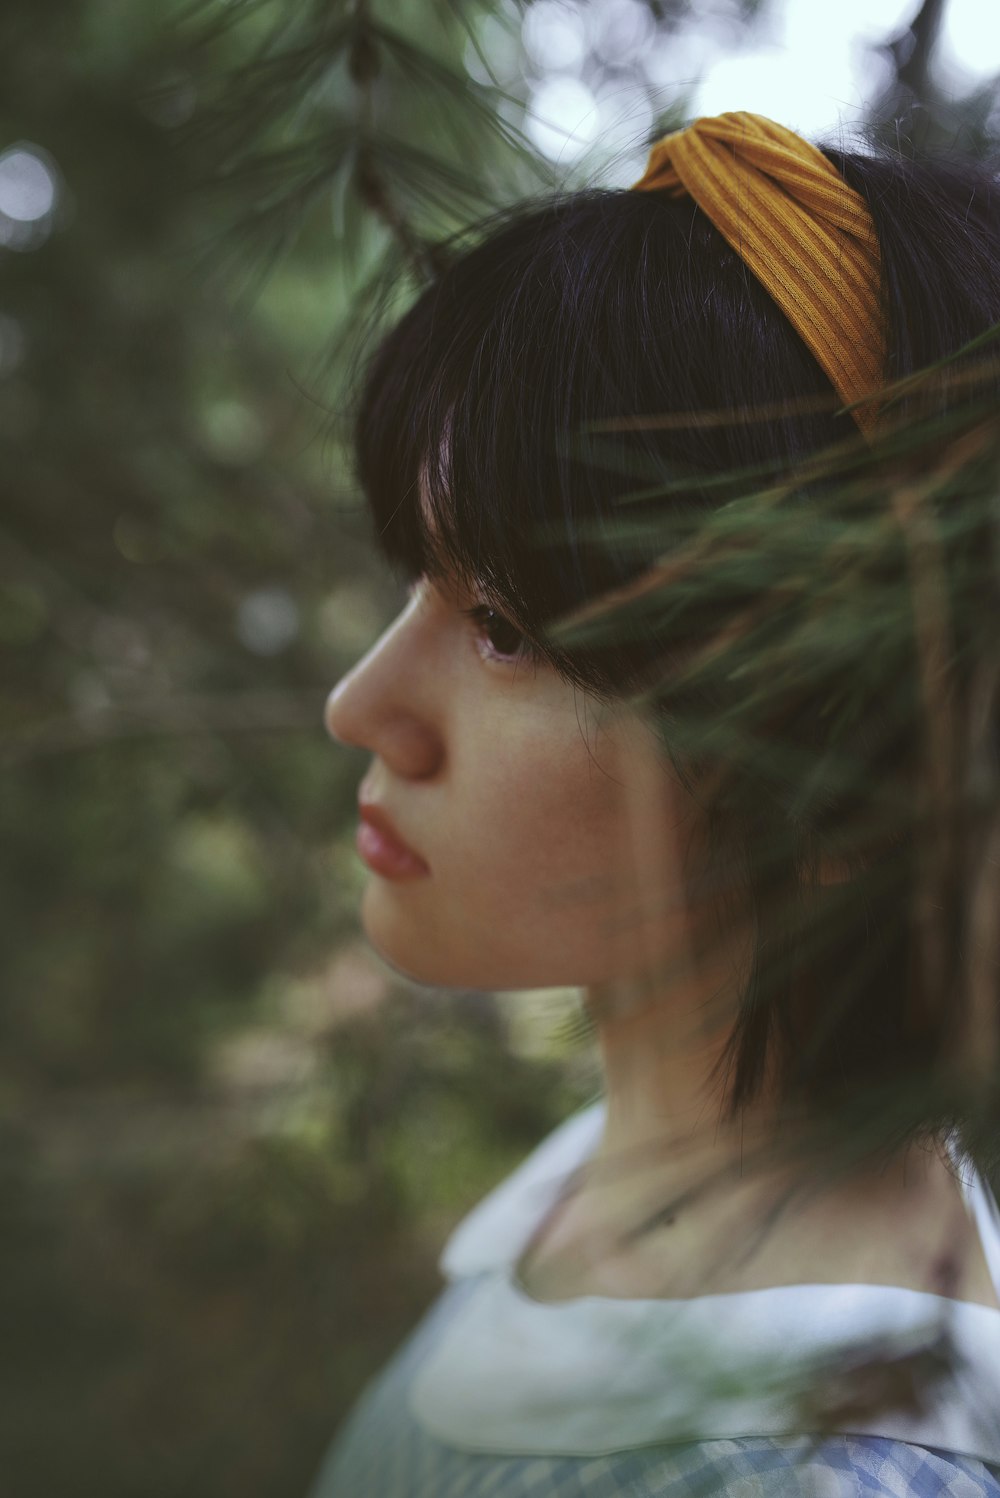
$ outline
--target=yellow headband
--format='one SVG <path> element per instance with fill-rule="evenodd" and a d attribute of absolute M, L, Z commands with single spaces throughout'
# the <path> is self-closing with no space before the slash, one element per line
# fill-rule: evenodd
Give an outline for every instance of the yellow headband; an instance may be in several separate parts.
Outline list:
<path fill-rule="evenodd" d="M 702 119 L 661 139 L 652 148 L 645 173 L 632 190 L 666 190 L 673 196 L 689 195 L 746 263 L 807 345 L 847 406 L 878 390 L 885 379 L 885 335 L 882 308 L 879 246 L 867 205 L 816 147 L 782 126 L 759 115 L 740 111 Z M 877 422 L 877 402 L 869 401 L 851 411 L 861 430 L 868 436 Z"/>

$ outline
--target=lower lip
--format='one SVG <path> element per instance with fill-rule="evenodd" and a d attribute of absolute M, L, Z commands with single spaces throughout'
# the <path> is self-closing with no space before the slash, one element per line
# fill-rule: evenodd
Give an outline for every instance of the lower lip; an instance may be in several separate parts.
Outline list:
<path fill-rule="evenodd" d="M 361 822 L 356 835 L 356 847 L 360 856 L 372 871 L 387 879 L 398 880 L 412 879 L 426 876 L 430 869 L 418 856 L 380 829 L 367 822 Z"/>

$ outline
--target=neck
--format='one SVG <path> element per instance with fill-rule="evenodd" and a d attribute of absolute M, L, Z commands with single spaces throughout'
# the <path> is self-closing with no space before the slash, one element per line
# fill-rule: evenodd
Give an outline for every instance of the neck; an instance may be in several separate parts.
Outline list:
<path fill-rule="evenodd" d="M 733 976 L 717 970 L 671 983 L 669 994 L 653 986 L 623 985 L 587 990 L 586 1003 L 595 1025 L 608 1111 L 602 1141 L 588 1168 L 589 1179 L 622 1201 L 675 1189 L 682 1192 L 691 1181 L 747 1169 L 774 1136 L 777 1117 L 765 1101 L 730 1121 L 722 1117 L 724 1079 L 715 1072 L 734 1016 L 736 991 Z"/>
<path fill-rule="evenodd" d="M 585 998 L 595 1023 L 606 1097 L 606 1121 L 600 1144 L 581 1175 L 579 1186 L 605 1212 L 635 1219 L 648 1208 L 689 1213 L 735 1192 L 749 1199 L 758 1188 L 767 1197 L 775 1188 L 795 1194 L 803 1182 L 847 1202 L 883 1197 L 914 1179 L 914 1158 L 927 1159 L 927 1145 L 918 1143 L 895 1149 L 844 1137 L 840 1130 L 815 1132 L 806 1114 L 778 1105 L 767 1092 L 733 1119 L 723 1115 L 725 1077 L 716 1070 L 732 1023 L 736 988 L 714 982 L 674 986 L 669 997 L 639 988 L 589 989 Z"/>

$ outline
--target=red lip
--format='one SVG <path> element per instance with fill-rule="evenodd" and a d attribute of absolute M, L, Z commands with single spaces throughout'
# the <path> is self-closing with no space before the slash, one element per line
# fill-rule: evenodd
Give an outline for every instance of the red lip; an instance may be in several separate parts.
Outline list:
<path fill-rule="evenodd" d="M 429 866 L 403 839 L 386 813 L 374 803 L 359 802 L 360 823 L 356 838 L 357 851 L 367 865 L 376 873 L 386 878 L 396 880 L 417 878 L 430 874 Z"/>

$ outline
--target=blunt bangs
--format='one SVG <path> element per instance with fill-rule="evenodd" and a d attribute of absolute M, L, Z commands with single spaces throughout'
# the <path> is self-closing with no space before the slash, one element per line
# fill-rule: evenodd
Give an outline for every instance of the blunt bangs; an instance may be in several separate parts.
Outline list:
<path fill-rule="evenodd" d="M 566 652 L 547 639 L 546 626 L 641 572 L 664 545 L 669 532 L 727 496 L 718 476 L 730 472 L 736 490 L 749 469 L 772 471 L 854 430 L 850 417 L 793 413 L 804 395 L 837 407 L 834 390 L 799 338 L 723 238 L 690 203 L 625 191 L 591 191 L 517 210 L 489 222 L 485 238 L 455 259 L 384 340 L 371 363 L 361 395 L 355 435 L 359 472 L 383 553 L 404 579 L 447 573 L 477 588 L 567 674 L 601 690 L 624 690 L 650 645 L 647 631 L 625 632 L 611 657 Z M 769 402 L 789 413 L 779 420 L 684 426 L 683 417 Z M 682 420 L 667 431 L 594 432 L 601 423 L 667 413 Z"/>

